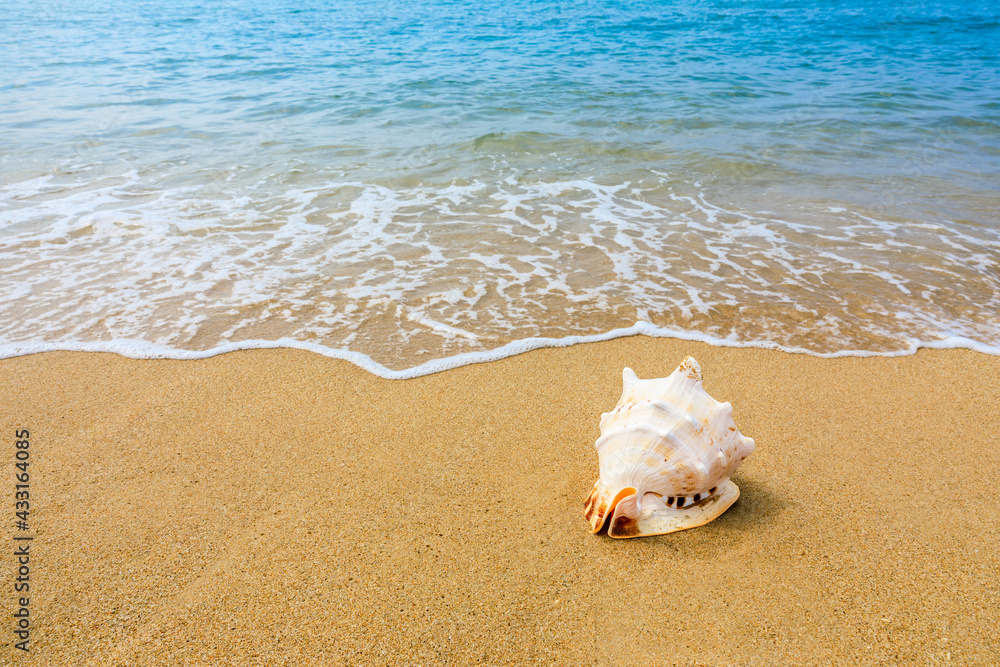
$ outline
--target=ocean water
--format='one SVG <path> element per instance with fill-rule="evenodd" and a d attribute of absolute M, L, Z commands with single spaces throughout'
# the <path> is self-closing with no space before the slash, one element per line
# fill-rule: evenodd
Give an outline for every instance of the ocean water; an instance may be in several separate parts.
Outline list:
<path fill-rule="evenodd" d="M 899 7 L 859 0 L 819 1 L 462 2 L 443 0 L 391 3 L 303 0 L 192 2 L 43 0 L 0 7 L 0 357 L 53 349 L 110 350 L 133 356 L 190 358 L 246 347 L 296 346 L 346 358 L 385 376 L 404 377 L 537 347 L 639 333 L 820 354 L 908 354 L 920 347 L 964 347 L 1000 354 L 1000 4 L 959 0 Z"/>

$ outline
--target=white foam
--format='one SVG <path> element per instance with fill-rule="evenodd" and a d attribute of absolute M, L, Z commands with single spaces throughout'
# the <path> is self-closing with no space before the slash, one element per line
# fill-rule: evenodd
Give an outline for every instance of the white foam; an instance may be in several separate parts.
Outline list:
<path fill-rule="evenodd" d="M 426 349 L 409 349 L 398 362 L 437 356 L 449 367 L 543 347 L 640 334 L 699 340 L 714 344 L 812 353 L 865 348 L 865 339 L 908 355 L 920 347 L 956 346 L 989 351 L 1000 341 L 1000 326 L 988 314 L 1000 311 L 1000 288 L 993 269 L 1000 254 L 1000 232 L 953 223 L 898 222 L 839 207 L 818 207 L 837 214 L 824 226 L 711 202 L 704 193 L 673 184 L 601 184 L 582 179 L 529 183 L 514 177 L 460 185 L 391 187 L 352 181 L 315 181 L 286 188 L 266 177 L 226 194 L 190 186 L 161 191 L 134 172 L 87 182 L 59 182 L 47 176 L 0 189 L 0 265 L 0 338 L 4 349 L 96 349 L 181 358 L 255 347 L 301 347 L 395 374 L 351 348 L 365 343 L 357 325 L 370 317 L 399 326 L 397 331 L 371 330 L 396 342 L 431 341 Z M 605 325 L 611 312 L 644 319 L 647 323 L 594 335 L 543 338 L 540 334 L 591 332 Z M 263 323 L 274 328 L 273 341 L 230 342 L 264 335 L 252 329 Z M 881 289 L 877 297 L 843 288 L 853 281 Z M 936 281 L 926 282 L 920 257 L 933 258 Z M 761 314 L 763 303 L 780 309 L 772 320 Z M 738 311 L 746 305 L 752 312 L 745 331 Z M 682 322 L 672 328 L 656 328 L 650 321 Z M 868 352 L 833 352 L 821 356 L 864 355 Z M 511 339 L 518 341 L 489 351 L 483 349 Z M 820 339 L 815 350 L 797 345 Z M 209 353 L 185 351 L 203 345 Z M 392 364 L 391 350 L 379 361 Z"/>
<path fill-rule="evenodd" d="M 785 347 L 766 341 L 742 342 L 714 337 L 694 332 L 675 331 L 655 326 L 647 322 L 638 322 L 632 326 L 592 335 L 576 335 L 559 338 L 533 338 L 516 341 L 489 351 L 465 353 L 431 361 L 403 370 L 389 369 L 364 354 L 291 339 L 243 341 L 221 345 L 205 351 L 180 350 L 137 340 L 122 339 L 102 342 L 16 343 L 0 345 L 0 360 L 39 353 L 62 351 L 114 353 L 128 358 L 190 360 L 204 359 L 235 351 L 261 349 L 298 349 L 349 362 L 377 376 L 392 380 L 412 379 L 469 365 L 497 361 L 541 348 L 560 348 L 639 335 L 657 338 L 667 338 L 704 343 L 718 347 L 766 349 L 825 358 L 858 357 L 896 357 L 913 355 L 920 349 L 966 349 L 990 355 L 1000 355 L 1000 346 L 990 346 L 962 336 L 950 336 L 934 341 L 908 340 L 905 348 L 888 352 L 845 350 L 827 353 Z"/>

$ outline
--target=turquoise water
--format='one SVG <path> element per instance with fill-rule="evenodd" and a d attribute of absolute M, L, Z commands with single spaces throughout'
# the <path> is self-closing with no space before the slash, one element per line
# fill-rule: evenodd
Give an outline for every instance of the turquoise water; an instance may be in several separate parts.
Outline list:
<path fill-rule="evenodd" d="M 111 349 L 141 356 L 184 356 L 240 347 L 298 345 L 395 369 L 573 336 L 598 336 L 634 326 L 646 333 L 825 354 L 911 353 L 918 346 L 962 346 L 1000 353 L 1000 8 L 994 3 L 956 1 L 899 9 L 858 2 L 421 3 L 379 4 L 352 2 L 89 3 L 68 1 L 6 6 L 0 10 L 0 347 L 4 356 L 42 349 Z"/>

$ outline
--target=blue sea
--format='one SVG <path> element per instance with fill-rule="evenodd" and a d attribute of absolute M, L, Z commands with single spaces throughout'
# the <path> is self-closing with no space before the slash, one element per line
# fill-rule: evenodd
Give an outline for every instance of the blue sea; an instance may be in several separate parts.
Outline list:
<path fill-rule="evenodd" d="M 963 347 L 1000 354 L 1000 4 L 995 2 L 719 1 L 558 2 L 549 0 L 383 2 L 296 0 L 193 2 L 39 0 L 0 7 L 0 357 L 55 349 L 108 350 L 131 356 L 188 358 L 253 347 L 300 347 L 348 359 L 386 377 L 407 377 L 529 349 L 637 333 L 824 355 L 910 354 L 920 347 Z"/>

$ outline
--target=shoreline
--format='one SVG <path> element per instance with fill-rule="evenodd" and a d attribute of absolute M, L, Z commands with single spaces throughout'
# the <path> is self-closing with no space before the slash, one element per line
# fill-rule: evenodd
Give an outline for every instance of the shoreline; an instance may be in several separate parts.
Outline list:
<path fill-rule="evenodd" d="M 239 341 L 204 350 L 184 350 L 138 340 L 119 339 L 86 343 L 48 343 L 44 342 L 0 344 L 0 361 L 38 354 L 58 352 L 115 354 L 128 359 L 188 361 L 209 359 L 220 355 L 258 350 L 295 350 L 313 353 L 330 359 L 348 362 L 380 378 L 394 380 L 413 379 L 471 365 L 500 361 L 536 350 L 564 348 L 637 336 L 734 349 L 760 350 L 828 359 L 912 356 L 921 350 L 966 350 L 1000 357 L 1000 347 L 953 334 L 936 341 L 907 340 L 907 348 L 893 351 L 840 350 L 832 352 L 818 352 L 801 348 L 788 348 L 769 341 L 737 342 L 694 331 L 676 331 L 639 320 L 633 326 L 613 329 L 595 334 L 574 334 L 558 338 L 538 337 L 519 339 L 490 350 L 460 353 L 435 359 L 402 369 L 393 369 L 383 365 L 367 354 L 293 339 Z"/>
<path fill-rule="evenodd" d="M 292 349 L 233 352 L 197 361 L 127 359 L 110 353 L 48 352 L 0 360 L 2 427 L 31 430 L 33 565 L 31 653 L 22 656 L 9 629 L 3 637 L 5 659 L 34 664 L 617 664 L 738 665 L 797 664 L 988 664 L 1000 652 L 996 539 L 1000 505 L 989 492 L 1000 480 L 999 430 L 1000 357 L 967 350 L 921 350 L 912 356 L 830 358 L 750 348 L 729 348 L 676 339 L 633 336 L 563 348 L 546 348 L 398 382 L 375 376 L 351 363 Z M 705 527 L 649 538 L 618 540 L 589 534 L 582 505 L 596 478 L 598 420 L 618 399 L 624 365 L 643 378 L 667 376 L 688 353 L 699 359 L 710 395 L 733 404 L 737 426 L 758 445 L 733 478 L 743 495 L 726 513 Z M 15 564 L 9 555 L 0 566 L 6 581 L 13 580 Z M 13 442 L 2 465 L 12 480 Z M 15 612 L 12 593 L 3 609 Z"/>

